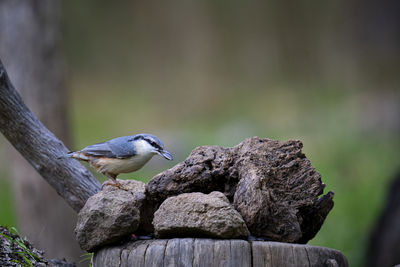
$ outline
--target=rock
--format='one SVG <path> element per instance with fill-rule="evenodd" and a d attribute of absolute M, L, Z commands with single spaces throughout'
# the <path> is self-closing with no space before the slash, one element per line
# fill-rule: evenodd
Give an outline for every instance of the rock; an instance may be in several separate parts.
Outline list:
<path fill-rule="evenodd" d="M 186 160 L 163 172 L 157 175 L 150 180 L 146 186 L 146 194 L 150 200 L 159 205 L 168 197 L 183 193 L 198 192 L 209 193 L 213 191 L 217 191 L 224 192 L 229 199 L 232 199 L 239 179 L 237 169 L 235 165 L 235 157 L 233 148 L 226 148 L 215 146 L 203 146 L 194 149 Z"/>
<path fill-rule="evenodd" d="M 308 213 L 304 210 L 311 209 L 318 200 L 318 196 L 323 193 L 324 186 L 321 181 L 321 175 L 313 169 L 309 161 L 301 151 L 302 145 L 301 141 L 293 141 L 283 142 L 254 138 L 247 140 L 239 145 L 237 151 L 239 158 L 237 164 L 240 180 L 237 186 L 233 201 L 235 207 L 240 212 L 252 233 L 257 236 L 267 237 L 280 242 L 299 242 L 303 235 L 301 224 Z"/>
<path fill-rule="evenodd" d="M 249 232 L 243 219 L 239 213 L 231 207 L 228 200 L 222 192 L 213 192 L 209 194 L 197 193 L 187 193 L 172 197 L 166 199 L 155 213 L 153 222 L 156 237 L 162 238 L 171 237 L 197 237 L 234 238 L 247 237 Z"/>
<path fill-rule="evenodd" d="M 75 229 L 76 237 L 80 246 L 83 250 L 92 251 L 96 248 L 119 240 L 123 237 L 138 230 L 141 219 L 141 212 L 144 207 L 145 199 L 145 183 L 133 180 L 117 180 L 122 184 L 124 188 L 130 191 L 122 190 L 113 186 L 109 185 L 104 186 L 102 191 L 90 197 L 81 210 L 78 215 L 77 225 Z"/>
<path fill-rule="evenodd" d="M 323 192 L 324 185 L 321 181 L 321 177 L 301 151 L 302 145 L 301 141 L 292 140 L 284 142 L 254 137 L 246 139 L 237 146 L 230 148 L 224 148 L 216 146 L 205 146 L 196 148 L 185 161 L 155 176 L 146 186 L 146 195 L 154 207 L 158 206 L 168 197 L 190 192 L 198 192 L 209 193 L 213 191 L 222 191 L 242 216 L 252 234 L 272 240 L 284 242 L 298 242 L 305 243 L 316 235 L 333 204 L 333 192 L 329 193 L 320 199 L 318 198 Z"/>

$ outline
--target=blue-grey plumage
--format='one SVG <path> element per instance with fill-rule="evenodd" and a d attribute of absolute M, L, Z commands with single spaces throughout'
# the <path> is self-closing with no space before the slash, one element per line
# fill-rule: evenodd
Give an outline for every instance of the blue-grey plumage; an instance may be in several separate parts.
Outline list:
<path fill-rule="evenodd" d="M 118 174 L 132 172 L 137 170 L 144 166 L 156 153 L 168 160 L 172 160 L 172 155 L 165 149 L 163 144 L 156 136 L 149 134 L 137 134 L 137 135 L 118 137 L 105 142 L 88 146 L 79 151 L 67 153 L 69 157 L 89 162 L 91 166 L 95 168 L 99 172 L 114 180 L 114 182 Z"/>

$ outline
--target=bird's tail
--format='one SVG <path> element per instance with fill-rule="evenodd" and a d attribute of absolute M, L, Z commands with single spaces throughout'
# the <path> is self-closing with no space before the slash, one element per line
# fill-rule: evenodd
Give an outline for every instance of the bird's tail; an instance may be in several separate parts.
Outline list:
<path fill-rule="evenodd" d="M 67 157 L 68 157 L 76 159 L 85 161 L 89 161 L 89 157 L 85 154 L 79 151 L 75 151 L 67 153 Z"/>
<path fill-rule="evenodd" d="M 57 157 L 57 159 L 70 158 L 72 158 L 80 160 L 89 161 L 89 160 L 88 156 L 87 156 L 83 153 L 79 151 L 70 151 L 72 152 L 68 152 L 68 153 L 61 156 Z"/>

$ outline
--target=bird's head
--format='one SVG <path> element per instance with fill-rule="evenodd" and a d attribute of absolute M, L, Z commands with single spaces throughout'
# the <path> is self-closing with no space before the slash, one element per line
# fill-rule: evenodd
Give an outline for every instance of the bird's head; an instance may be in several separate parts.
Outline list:
<path fill-rule="evenodd" d="M 135 147 L 138 153 L 147 153 L 158 154 L 168 160 L 172 160 L 173 158 L 171 154 L 168 151 L 164 149 L 164 146 L 162 142 L 155 136 L 150 134 L 138 134 L 133 136 L 133 142 L 135 143 Z"/>

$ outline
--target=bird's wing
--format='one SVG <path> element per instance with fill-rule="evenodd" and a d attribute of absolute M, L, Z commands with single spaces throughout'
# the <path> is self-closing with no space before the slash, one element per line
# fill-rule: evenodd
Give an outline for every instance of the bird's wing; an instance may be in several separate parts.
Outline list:
<path fill-rule="evenodd" d="M 127 158 L 136 155 L 136 151 L 134 149 L 133 144 L 128 141 L 130 137 L 119 137 L 106 142 L 96 144 L 86 147 L 79 152 L 81 152 L 88 155 L 97 157 L 120 158 Z"/>
<path fill-rule="evenodd" d="M 107 142 L 103 142 L 105 143 L 100 143 L 92 145 L 86 147 L 80 151 L 78 151 L 87 155 L 98 157 L 104 157 L 113 158 L 117 158 L 117 155 L 112 151 Z"/>
<path fill-rule="evenodd" d="M 125 158 L 133 156 L 137 154 L 134 146 L 132 142 L 133 140 L 131 136 L 126 136 L 122 137 L 119 137 L 108 141 L 108 144 L 114 154 L 116 154 L 118 158 Z"/>

